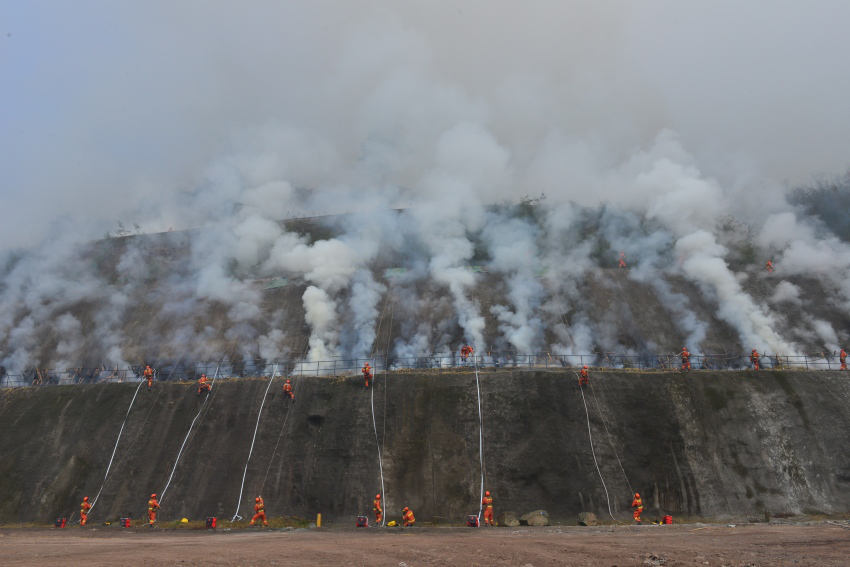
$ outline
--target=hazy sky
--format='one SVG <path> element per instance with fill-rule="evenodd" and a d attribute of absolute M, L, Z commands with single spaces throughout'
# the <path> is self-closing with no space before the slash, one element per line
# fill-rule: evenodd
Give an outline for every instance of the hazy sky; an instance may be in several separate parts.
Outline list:
<path fill-rule="evenodd" d="M 177 191 L 195 188 L 209 165 L 232 151 L 258 146 L 256 131 L 296 129 L 333 145 L 340 172 L 369 143 L 383 139 L 410 139 L 403 151 L 415 154 L 431 130 L 469 121 L 484 125 L 519 164 L 530 162 L 544 140 L 554 135 L 582 141 L 616 165 L 633 149 L 647 146 L 662 129 L 674 130 L 705 173 L 726 182 L 743 170 L 777 181 L 804 182 L 815 172 L 841 173 L 850 165 L 850 75 L 848 71 L 850 2 L 840 1 L 534 1 L 247 1 L 243 2 L 73 1 L 0 0 L 0 196 L 5 214 L 0 226 L 0 249 L 27 244 L 43 237 L 55 219 L 101 228 L 100 220 L 136 222 L 156 230 L 163 227 L 145 216 Z M 322 168 L 321 155 L 304 156 Z"/>

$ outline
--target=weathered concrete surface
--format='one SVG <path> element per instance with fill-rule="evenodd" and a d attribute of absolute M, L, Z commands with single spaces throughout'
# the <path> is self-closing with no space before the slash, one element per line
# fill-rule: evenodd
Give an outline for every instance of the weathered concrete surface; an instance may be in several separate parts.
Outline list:
<path fill-rule="evenodd" d="M 585 394 L 596 454 L 616 518 L 629 522 L 632 489 L 643 494 L 646 519 L 662 515 L 760 519 L 797 514 L 839 514 L 850 512 L 850 375 L 838 372 L 739 372 L 678 374 L 595 373 Z M 296 403 L 291 407 L 281 394 L 279 378 L 267 396 L 239 513 L 246 516 L 257 493 L 263 494 L 269 514 L 311 516 L 321 511 L 325 522 L 350 521 L 358 514 L 371 513 L 371 500 L 381 487 L 369 395 L 360 378 L 296 378 Z M 485 470 L 497 511 L 546 509 L 554 522 L 574 524 L 578 512 L 592 511 L 603 521 L 610 520 L 605 494 L 590 448 L 584 402 L 572 373 L 511 371 L 481 372 Z M 0 522 L 46 521 L 75 512 L 83 495 L 96 495 L 136 384 L 108 384 L 2 390 L 0 399 Z M 457 522 L 478 509 L 479 479 L 477 404 L 474 373 L 379 375 L 374 389 L 376 421 L 384 452 L 385 506 L 389 520 L 398 517 L 403 506 L 411 506 L 420 522 Z M 163 503 L 163 519 L 233 516 L 266 379 L 218 382 L 186 447 Z M 109 478 L 91 518 L 95 523 L 121 515 L 142 516 L 149 493 L 162 491 L 188 428 L 201 406 L 193 384 L 157 383 L 152 392 L 143 387 L 128 419 Z"/>

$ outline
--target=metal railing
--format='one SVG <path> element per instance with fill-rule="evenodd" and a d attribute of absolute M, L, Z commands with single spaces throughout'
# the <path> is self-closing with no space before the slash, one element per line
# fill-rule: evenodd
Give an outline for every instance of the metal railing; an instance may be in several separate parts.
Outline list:
<path fill-rule="evenodd" d="M 203 374 L 212 377 L 218 369 L 220 379 L 270 375 L 275 365 L 279 375 L 304 376 L 333 376 L 359 374 L 366 361 L 378 372 L 433 371 L 460 371 L 471 368 L 477 363 L 480 368 L 543 369 L 579 368 L 586 365 L 595 370 L 674 371 L 681 370 L 682 363 L 680 354 L 663 355 L 649 354 L 598 353 L 557 355 L 546 352 L 527 354 L 509 352 L 490 352 L 465 359 L 456 353 L 435 353 L 430 355 L 413 357 L 398 357 L 381 354 L 371 358 L 360 358 L 313 361 L 284 359 L 270 360 L 243 360 L 222 365 L 216 362 L 151 362 L 156 381 L 195 381 Z M 119 368 L 75 368 L 63 370 L 37 368 L 19 373 L 0 373 L 0 387 L 40 386 L 138 381 L 142 379 L 144 364 Z M 791 356 L 781 355 L 760 355 L 760 367 L 765 370 L 791 369 L 802 370 L 839 370 L 840 363 L 836 353 L 817 353 Z M 691 371 L 743 370 L 753 368 L 748 354 L 704 354 L 690 356 Z"/>

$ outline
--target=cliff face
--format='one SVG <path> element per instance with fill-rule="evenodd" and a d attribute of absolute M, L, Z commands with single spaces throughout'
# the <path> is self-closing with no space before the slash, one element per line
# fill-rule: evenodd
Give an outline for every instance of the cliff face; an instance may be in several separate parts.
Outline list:
<path fill-rule="evenodd" d="M 680 516 L 747 518 L 850 511 L 850 383 L 841 372 L 595 373 L 585 394 L 594 448 L 605 487 L 593 461 L 583 399 L 572 372 L 481 371 L 485 484 L 495 497 L 497 511 L 547 509 L 554 519 L 571 523 L 581 510 L 609 519 L 606 487 L 612 512 L 618 520 L 630 520 L 631 489 L 643 494 L 649 518 L 667 512 Z M 375 420 L 382 449 L 388 517 L 399 517 L 402 506 L 411 506 L 420 521 L 457 521 L 478 510 L 479 470 L 477 401 L 474 372 L 379 375 L 373 392 L 364 389 L 360 378 L 296 378 L 294 406 L 282 395 L 279 377 L 264 398 L 268 379 L 219 381 L 204 406 L 192 384 L 157 382 L 151 392 L 143 385 L 129 414 L 108 479 L 91 518 L 94 523 L 124 515 L 142 517 L 149 494 L 163 490 L 192 420 L 201 411 L 161 505 L 163 519 L 233 516 L 261 402 L 263 411 L 239 513 L 248 516 L 256 494 L 263 494 L 269 514 L 309 517 L 321 512 L 326 521 L 348 522 L 357 514 L 371 514 L 371 500 L 382 487 L 369 397 L 374 393 Z M 0 522 L 48 521 L 76 510 L 83 495 L 97 494 L 136 383 L 1 390 L 0 398 Z"/>

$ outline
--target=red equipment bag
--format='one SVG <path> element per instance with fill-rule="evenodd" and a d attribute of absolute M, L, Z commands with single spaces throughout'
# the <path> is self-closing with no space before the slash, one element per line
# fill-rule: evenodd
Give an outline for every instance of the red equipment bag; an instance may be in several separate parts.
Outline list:
<path fill-rule="evenodd" d="M 119 518 L 119 525 L 122 527 L 127 528 L 131 527 L 131 522 L 130 518 Z"/>
<path fill-rule="evenodd" d="M 663 519 L 663 523 L 672 525 L 673 523 L 672 516 L 670 515 L 665 515 Z"/>
<path fill-rule="evenodd" d="M 477 515 L 468 515 L 467 520 L 467 526 L 470 527 L 479 527 L 479 519 Z"/>
<path fill-rule="evenodd" d="M 217 522 L 217 518 L 215 517 L 207 517 L 206 520 L 206 527 L 211 529 L 215 529 L 216 527 Z"/>
<path fill-rule="evenodd" d="M 57 518 L 54 524 L 54 527 L 59 528 L 65 528 L 66 526 L 67 519 L 65 518 Z"/>
<path fill-rule="evenodd" d="M 368 527 L 368 518 L 365 516 L 358 516 L 356 520 L 356 527 Z"/>

